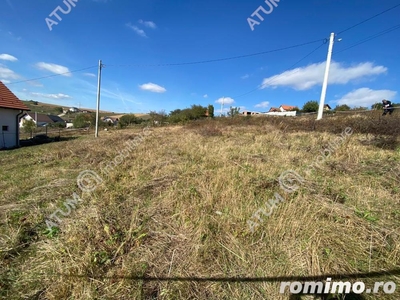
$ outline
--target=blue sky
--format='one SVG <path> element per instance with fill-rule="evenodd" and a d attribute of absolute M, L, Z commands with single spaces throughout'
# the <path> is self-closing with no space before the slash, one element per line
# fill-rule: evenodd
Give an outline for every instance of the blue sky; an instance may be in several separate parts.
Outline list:
<path fill-rule="evenodd" d="M 399 103 L 400 63 L 398 56 L 400 30 L 395 30 L 353 47 L 357 43 L 399 25 L 400 6 L 346 31 L 350 27 L 398 4 L 395 0 L 306 0 L 302 1 L 276 0 L 272 11 L 265 1 L 257 0 L 236 1 L 232 0 L 173 1 L 149 0 L 143 1 L 129 0 L 4 0 L 0 2 L 0 78 L 19 98 L 57 104 L 64 107 L 75 106 L 96 108 L 97 68 L 99 58 L 103 62 L 101 94 L 101 109 L 121 113 L 133 112 L 140 113 L 189 107 L 193 104 L 207 105 L 212 103 L 219 113 L 223 96 L 226 110 L 231 104 L 244 110 L 265 111 L 282 104 L 302 106 L 307 101 L 320 99 L 321 90 L 328 47 L 325 39 L 333 32 L 338 33 L 334 46 L 326 102 L 333 107 L 340 103 L 355 106 L 368 106 L 385 98 Z M 305 45 L 259 55 L 249 55 L 313 42 Z M 260 13 L 262 21 L 254 13 L 261 5 L 269 14 Z M 58 6 L 67 14 L 57 11 L 61 22 L 55 14 L 49 16 Z M 76 70 L 81 71 L 40 79 L 35 79 Z M 211 62 L 207 61 L 238 56 L 245 57 Z M 249 17 L 258 23 L 252 29 L 248 22 Z M 182 64 L 165 66 L 161 64 Z M 204 62 L 193 64 L 180 63 Z"/>

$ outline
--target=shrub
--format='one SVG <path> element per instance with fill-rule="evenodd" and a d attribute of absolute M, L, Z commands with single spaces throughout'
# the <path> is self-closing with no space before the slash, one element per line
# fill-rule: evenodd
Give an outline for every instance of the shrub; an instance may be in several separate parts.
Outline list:
<path fill-rule="evenodd" d="M 307 101 L 309 102 L 305 103 L 302 109 L 303 112 L 317 112 L 319 108 L 319 105 L 317 101 Z"/>

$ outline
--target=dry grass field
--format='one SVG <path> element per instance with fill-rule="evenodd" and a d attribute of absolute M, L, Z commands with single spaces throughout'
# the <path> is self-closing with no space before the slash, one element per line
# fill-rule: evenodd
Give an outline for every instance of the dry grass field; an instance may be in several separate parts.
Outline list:
<path fill-rule="evenodd" d="M 128 151 L 127 143 L 143 132 L 141 128 L 101 132 L 99 138 L 83 136 L 76 139 L 0 152 L 0 299 L 283 299 L 297 299 L 287 293 L 279 294 L 280 281 L 306 281 L 311 275 L 327 279 L 327 274 L 335 275 L 343 281 L 362 281 L 370 288 L 375 281 L 395 281 L 398 286 L 394 294 L 362 294 L 360 298 L 336 297 L 332 299 L 400 299 L 400 166 L 399 117 L 394 115 L 385 119 L 378 116 L 355 116 L 327 117 L 317 122 L 309 118 L 239 118 L 201 121 L 185 125 L 152 128 L 144 138 Z M 60 229 L 46 230 L 46 220 L 57 208 L 66 211 L 64 203 L 75 191 L 81 200 L 66 216 L 60 215 Z M 82 192 L 77 186 L 77 177 L 83 170 L 93 170 L 103 179 L 93 192 Z M 304 179 L 295 192 L 283 191 L 278 179 L 286 170 L 295 170 Z M 262 222 L 252 217 L 276 192 L 284 199 L 268 217 L 261 215 Z M 323 161 L 317 157 L 348 127 L 352 130 Z M 247 220 L 257 221 L 259 226 L 251 231 Z M 362 278 L 348 275 L 379 272 Z M 118 161 L 114 167 L 105 169 L 113 161 Z M 124 149 L 126 156 L 118 156 Z"/>

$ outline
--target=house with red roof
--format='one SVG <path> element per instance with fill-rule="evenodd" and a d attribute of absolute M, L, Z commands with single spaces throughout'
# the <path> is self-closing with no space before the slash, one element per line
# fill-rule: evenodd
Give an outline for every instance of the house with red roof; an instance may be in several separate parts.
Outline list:
<path fill-rule="evenodd" d="M 299 109 L 295 106 L 285 105 L 281 105 L 279 108 L 281 112 L 290 111 L 294 111 L 292 110 Z"/>
<path fill-rule="evenodd" d="M 0 81 L 0 149 L 5 149 L 19 147 L 19 124 L 21 116 L 24 114 L 24 111 L 30 111 L 30 109 L 20 100 Z"/>

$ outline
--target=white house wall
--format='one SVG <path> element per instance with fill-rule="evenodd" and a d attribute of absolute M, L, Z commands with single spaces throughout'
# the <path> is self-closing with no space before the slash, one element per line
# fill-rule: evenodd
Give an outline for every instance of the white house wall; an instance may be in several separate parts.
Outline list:
<path fill-rule="evenodd" d="M 270 112 L 266 113 L 266 115 L 279 116 L 296 116 L 296 111 L 287 111 L 285 112 Z"/>
<path fill-rule="evenodd" d="M 21 119 L 19 123 L 19 127 L 22 128 L 25 122 L 25 121 L 32 120 L 35 122 L 35 120 L 28 115 L 26 115 L 22 118 Z"/>
<path fill-rule="evenodd" d="M 14 110 L 10 109 L 0 108 L 0 148 L 10 148 L 18 146 L 17 142 L 16 140 L 19 133 L 18 131 L 19 129 L 17 125 L 16 124 L 16 117 L 19 113 L 21 111 L 17 110 Z M 8 126 L 8 131 L 2 131 L 3 127 L 4 126 Z"/>

